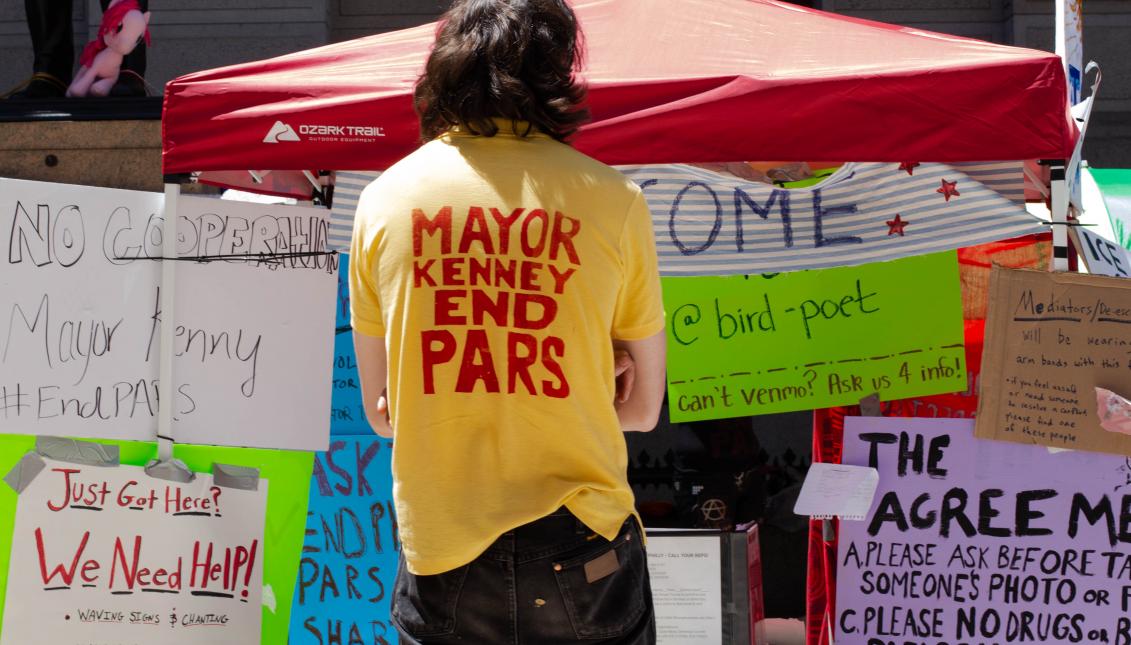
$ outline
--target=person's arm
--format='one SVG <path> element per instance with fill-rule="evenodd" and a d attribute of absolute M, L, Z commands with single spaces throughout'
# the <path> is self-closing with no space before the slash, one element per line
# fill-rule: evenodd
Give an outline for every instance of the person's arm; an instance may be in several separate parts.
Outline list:
<path fill-rule="evenodd" d="M 388 412 L 387 387 L 387 356 L 384 338 L 359 333 L 355 331 L 353 335 L 358 372 L 361 383 L 361 389 L 364 408 L 367 419 L 376 434 L 383 437 L 392 437 L 393 433 Z"/>
<path fill-rule="evenodd" d="M 633 364 L 631 370 L 634 374 L 631 382 L 627 387 L 627 396 L 618 396 L 615 405 L 622 430 L 645 432 L 653 430 L 657 424 L 665 390 L 666 336 L 664 330 L 651 336 L 640 340 L 613 340 L 614 349 L 627 351 Z"/>

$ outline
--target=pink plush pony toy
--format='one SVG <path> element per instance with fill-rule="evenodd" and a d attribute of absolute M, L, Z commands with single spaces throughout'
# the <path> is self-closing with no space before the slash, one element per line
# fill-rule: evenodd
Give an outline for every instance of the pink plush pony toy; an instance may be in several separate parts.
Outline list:
<path fill-rule="evenodd" d="M 87 44 L 80 57 L 80 70 L 66 92 L 67 97 L 107 96 L 118 79 L 123 59 L 144 39 L 148 45 L 150 40 L 148 28 L 150 13 L 141 11 L 136 0 L 114 0 L 104 12 L 96 39 Z"/>

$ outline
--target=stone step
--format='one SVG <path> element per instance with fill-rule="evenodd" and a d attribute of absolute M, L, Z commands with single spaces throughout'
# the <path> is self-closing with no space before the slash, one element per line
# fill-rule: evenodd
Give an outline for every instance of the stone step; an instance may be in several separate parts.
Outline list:
<path fill-rule="evenodd" d="M 81 99 L 38 101 L 0 100 L 0 177 L 151 191 L 162 191 L 160 97 L 135 99 Z"/>

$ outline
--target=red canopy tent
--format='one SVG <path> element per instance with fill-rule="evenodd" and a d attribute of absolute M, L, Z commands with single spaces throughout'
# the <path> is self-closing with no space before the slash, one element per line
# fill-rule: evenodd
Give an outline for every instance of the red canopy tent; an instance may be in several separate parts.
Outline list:
<path fill-rule="evenodd" d="M 771 0 L 575 0 L 574 5 L 586 37 L 588 56 L 584 72 L 593 119 L 573 142 L 578 149 L 608 164 L 740 161 L 971 161 L 1069 159 L 1078 133 L 1068 111 L 1066 84 L 1061 59 L 1053 54 L 834 15 Z M 411 95 L 435 34 L 432 24 L 258 61 L 185 75 L 166 85 L 163 121 L 163 164 L 166 175 L 203 171 L 201 181 L 265 192 L 309 196 L 309 186 L 300 174 L 275 173 L 254 183 L 246 171 L 383 170 L 420 143 Z M 812 577 L 815 620 L 811 643 L 822 637 L 826 580 Z M 1062 222 L 1068 206 L 1062 189 L 1053 215 Z M 1054 244 L 1068 258 L 1063 227 L 1057 227 Z"/>
<path fill-rule="evenodd" d="M 575 147 L 609 164 L 756 160 L 971 161 L 1069 158 L 1077 131 L 1069 118 L 1061 59 L 1052 54 L 844 17 L 770 0 L 666 0 L 663 4 L 628 0 L 579 0 L 574 4 L 587 40 L 586 77 L 594 120 L 577 137 Z M 330 169 L 382 170 L 419 143 L 411 93 L 435 33 L 431 24 L 253 62 L 186 75 L 167 84 L 164 105 L 164 172 Z M 247 175 L 230 173 L 212 180 L 227 185 L 240 183 Z"/>

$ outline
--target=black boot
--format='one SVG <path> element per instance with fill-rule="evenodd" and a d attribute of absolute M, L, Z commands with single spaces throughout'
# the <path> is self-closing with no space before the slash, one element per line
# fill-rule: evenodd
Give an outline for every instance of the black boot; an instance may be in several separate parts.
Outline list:
<path fill-rule="evenodd" d="M 48 73 L 37 72 L 18 87 L 0 97 L 12 100 L 31 100 L 64 98 L 68 85 L 58 78 Z"/>
<path fill-rule="evenodd" d="M 31 36 L 34 57 L 33 64 L 33 74 L 23 86 L 9 93 L 6 98 L 19 99 L 46 99 L 63 97 L 71 81 L 74 55 L 72 20 L 72 0 L 24 0 L 28 28 Z"/>

